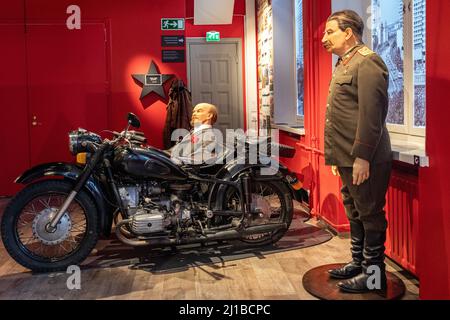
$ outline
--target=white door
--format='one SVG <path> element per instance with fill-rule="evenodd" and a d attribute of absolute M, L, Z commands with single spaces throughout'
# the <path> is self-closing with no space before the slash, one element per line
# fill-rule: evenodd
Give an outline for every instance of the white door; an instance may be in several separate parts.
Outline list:
<path fill-rule="evenodd" d="M 188 40 L 189 70 L 189 84 L 192 95 L 192 99 L 193 105 L 204 102 L 216 105 L 218 109 L 218 119 L 215 127 L 221 130 L 225 133 L 225 129 L 244 129 L 243 124 L 243 109 L 241 99 L 242 85 L 240 67 L 240 46 L 239 42 L 214 43 L 214 44 L 198 42 L 192 40 Z"/>

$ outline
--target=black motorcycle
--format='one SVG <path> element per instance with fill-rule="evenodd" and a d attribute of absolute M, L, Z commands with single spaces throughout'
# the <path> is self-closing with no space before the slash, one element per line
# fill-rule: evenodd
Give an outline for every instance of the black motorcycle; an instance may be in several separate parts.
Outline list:
<path fill-rule="evenodd" d="M 127 127 L 122 133 L 111 132 L 114 136 L 111 140 L 103 139 L 97 134 L 81 129 L 69 133 L 69 145 L 71 153 L 77 158 L 76 163 L 50 163 L 37 166 L 23 173 L 15 182 L 28 185 L 12 199 L 4 213 L 1 224 L 2 239 L 5 247 L 13 259 L 25 267 L 37 272 L 64 270 L 69 266 L 81 263 L 96 245 L 99 236 L 110 236 L 114 224 L 116 237 L 127 245 L 155 247 L 232 240 L 248 245 L 264 245 L 277 242 L 289 228 L 293 214 L 293 199 L 302 200 L 299 192 L 295 190 L 296 177 L 280 164 L 275 175 L 266 176 L 261 174 L 261 169 L 268 166 L 261 163 L 251 164 L 236 159 L 225 164 L 199 165 L 176 165 L 167 152 L 146 145 L 146 138 L 141 132 L 129 130 L 130 126 L 140 128 L 139 119 L 130 112 Z M 280 156 L 293 157 L 295 150 L 288 147 L 281 147 Z M 247 141 L 245 150 L 250 150 L 251 145 Z"/>

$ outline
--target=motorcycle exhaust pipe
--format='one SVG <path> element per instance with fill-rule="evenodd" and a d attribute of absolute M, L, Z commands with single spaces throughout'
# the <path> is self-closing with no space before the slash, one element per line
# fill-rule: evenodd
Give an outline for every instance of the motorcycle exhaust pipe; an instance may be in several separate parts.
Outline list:
<path fill-rule="evenodd" d="M 228 240 L 234 240 L 239 239 L 246 236 L 263 233 L 273 232 L 277 231 L 281 229 L 286 229 L 287 227 L 286 223 L 279 223 L 277 224 L 271 224 L 256 226 L 254 226 L 239 230 L 228 230 L 219 232 L 212 234 L 206 236 L 204 241 Z"/>
<path fill-rule="evenodd" d="M 202 238 L 184 239 L 175 239 L 163 238 L 136 240 L 128 239 L 121 233 L 120 228 L 123 225 L 131 222 L 131 219 L 121 220 L 116 226 L 116 230 L 115 231 L 117 238 L 125 244 L 132 246 L 139 246 L 160 245 L 164 246 L 179 245 L 190 244 L 221 240 L 236 240 L 243 237 L 261 233 L 274 232 L 283 229 L 287 229 L 287 223 L 267 224 L 258 226 L 254 226 L 239 230 L 228 230 L 206 235 Z"/>
<path fill-rule="evenodd" d="M 247 236 L 260 233 L 271 232 L 278 231 L 282 229 L 287 229 L 287 224 L 285 223 L 279 223 L 275 224 L 269 224 L 257 226 L 246 228 L 242 231 L 241 230 L 241 235 L 246 236 Z"/>
<path fill-rule="evenodd" d="M 141 246 L 148 246 L 152 244 L 147 240 L 136 240 L 130 239 L 125 237 L 120 228 L 124 225 L 132 222 L 132 219 L 124 219 L 116 224 L 116 226 L 115 233 L 117 238 L 122 242 L 127 245 L 136 247 Z"/>

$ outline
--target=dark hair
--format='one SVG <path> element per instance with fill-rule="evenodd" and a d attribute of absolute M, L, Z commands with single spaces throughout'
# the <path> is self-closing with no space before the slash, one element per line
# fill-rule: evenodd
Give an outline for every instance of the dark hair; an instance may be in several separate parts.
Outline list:
<path fill-rule="evenodd" d="M 334 13 L 328 18 L 327 22 L 334 20 L 337 21 L 339 28 L 344 31 L 348 28 L 352 29 L 353 32 L 359 41 L 362 42 L 362 40 L 364 29 L 364 23 L 362 19 L 355 11 L 351 10 L 344 10 L 342 11 L 338 11 Z"/>

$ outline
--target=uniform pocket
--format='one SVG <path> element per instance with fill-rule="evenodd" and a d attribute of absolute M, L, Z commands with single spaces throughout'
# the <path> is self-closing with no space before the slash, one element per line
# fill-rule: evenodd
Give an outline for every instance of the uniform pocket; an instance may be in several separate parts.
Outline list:
<path fill-rule="evenodd" d="M 335 83 L 340 85 L 344 85 L 346 84 L 350 85 L 352 82 L 353 76 L 351 75 L 344 75 L 336 78 Z"/>

